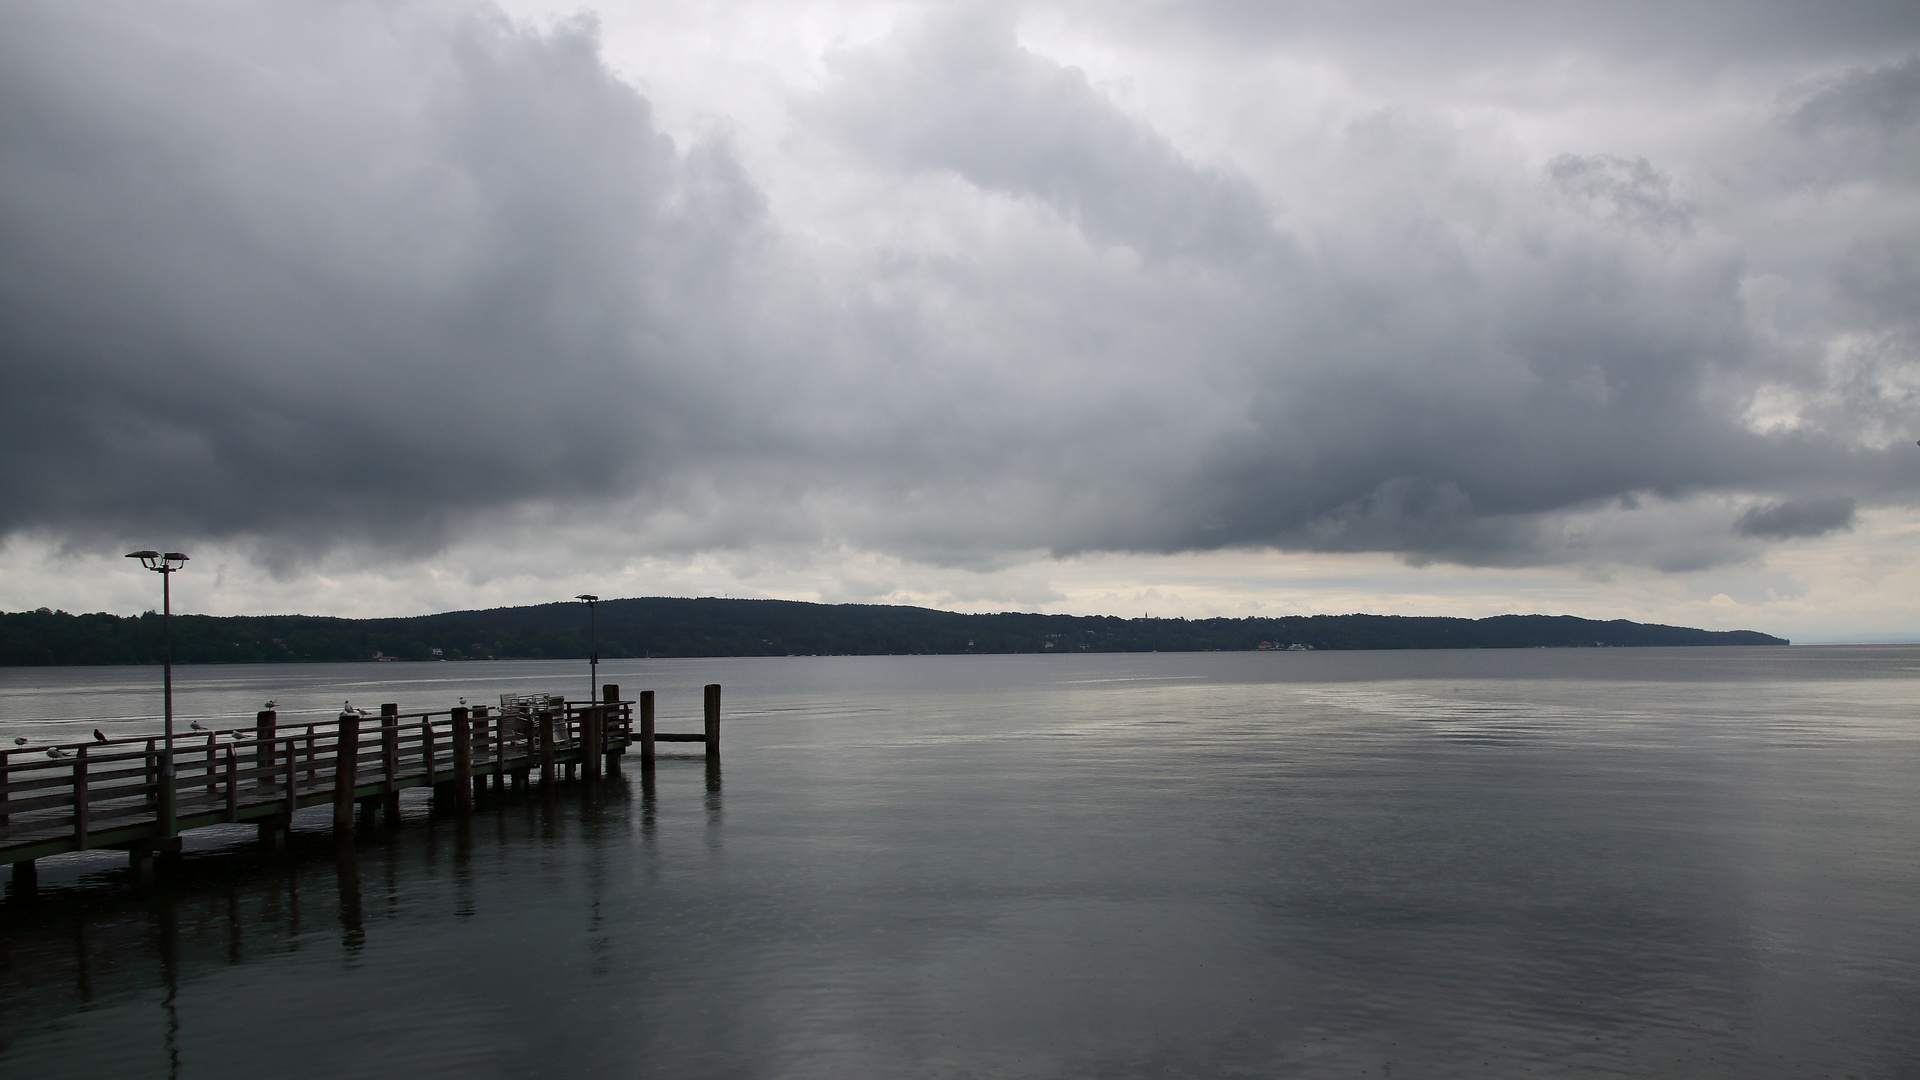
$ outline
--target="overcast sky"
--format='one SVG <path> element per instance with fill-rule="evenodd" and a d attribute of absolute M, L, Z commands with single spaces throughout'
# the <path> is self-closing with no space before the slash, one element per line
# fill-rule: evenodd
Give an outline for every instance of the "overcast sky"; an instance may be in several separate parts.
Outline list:
<path fill-rule="evenodd" d="M 0 8 L 0 365 L 8 436 L 0 444 L 0 608 L 138 611 L 155 605 L 158 584 L 119 556 L 137 546 L 188 550 L 179 606 L 214 613 L 399 614 L 602 595 L 699 594 L 1153 615 L 1550 612 L 1768 630 L 1806 640 L 1920 634 L 1920 7 L 1900 2 L 1203 2 L 642 4 L 17 0 Z"/>

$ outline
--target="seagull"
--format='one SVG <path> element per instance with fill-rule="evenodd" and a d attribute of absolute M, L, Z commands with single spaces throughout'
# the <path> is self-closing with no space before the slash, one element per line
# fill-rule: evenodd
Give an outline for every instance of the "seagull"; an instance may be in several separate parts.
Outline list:
<path fill-rule="evenodd" d="M 29 740 L 25 737 L 16 737 L 13 741 L 16 746 L 25 745 Z"/>
<path fill-rule="evenodd" d="M 459 704 L 463 706 L 467 705 L 467 700 L 464 696 L 459 698 Z"/>
<path fill-rule="evenodd" d="M 249 737 L 246 733 L 239 731 L 235 731 L 230 733 L 231 738 L 237 741 L 239 740 L 243 740 Z"/>
<path fill-rule="evenodd" d="M 274 710 L 277 706 L 277 701 L 273 699 L 269 699 L 264 704 L 263 708 L 266 710 Z"/>
<path fill-rule="evenodd" d="M 57 759 L 71 756 L 70 752 L 63 751 L 57 748 L 50 748 L 45 752 L 48 757 Z"/>
<path fill-rule="evenodd" d="M 206 730 L 201 723 L 196 720 L 191 722 L 189 726 L 191 730 L 198 731 L 202 731 Z"/>
<path fill-rule="evenodd" d="M 108 741 L 108 737 L 99 729 L 97 727 L 93 732 L 94 737 L 97 742 L 104 743 Z"/>

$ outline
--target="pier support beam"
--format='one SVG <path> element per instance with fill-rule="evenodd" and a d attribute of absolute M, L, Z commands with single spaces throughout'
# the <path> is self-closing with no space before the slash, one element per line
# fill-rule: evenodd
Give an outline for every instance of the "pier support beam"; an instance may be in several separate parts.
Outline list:
<path fill-rule="evenodd" d="M 38 876 L 35 860 L 21 860 L 12 864 L 11 877 L 12 894 L 17 898 L 33 895 L 37 890 Z"/>
<path fill-rule="evenodd" d="M 258 839 L 261 845 L 272 851 L 281 851 L 286 849 L 290 820 L 287 815 L 275 815 L 257 820 Z"/>

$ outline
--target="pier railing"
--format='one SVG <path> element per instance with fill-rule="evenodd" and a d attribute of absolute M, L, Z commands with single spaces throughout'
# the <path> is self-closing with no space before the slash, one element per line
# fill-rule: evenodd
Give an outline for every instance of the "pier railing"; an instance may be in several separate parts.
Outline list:
<path fill-rule="evenodd" d="M 472 812 L 474 796 L 488 784 L 527 787 L 537 777 L 549 790 L 560 779 L 598 779 L 638 742 L 643 764 L 653 763 L 655 741 L 703 741 L 708 755 L 718 755 L 719 685 L 707 688 L 705 730 L 699 735 L 657 733 L 652 690 L 627 700 L 610 684 L 600 702 L 555 701 L 546 708 L 495 709 L 485 706 L 407 713 L 385 704 L 378 715 L 343 713 L 333 720 L 281 723 L 276 711 L 259 712 L 254 727 L 196 731 L 174 737 L 172 789 L 163 783 L 164 738 L 156 735 L 0 750 L 0 863 L 19 863 L 71 851 L 118 847 L 133 852 L 136 862 L 156 851 L 175 850 L 182 831 L 223 823 L 258 822 L 263 840 L 280 844 L 293 814 L 306 807 L 332 804 L 336 834 L 350 838 L 356 808 L 383 808 L 390 820 L 398 820 L 400 791 L 426 786 L 452 798 L 461 813 Z"/>

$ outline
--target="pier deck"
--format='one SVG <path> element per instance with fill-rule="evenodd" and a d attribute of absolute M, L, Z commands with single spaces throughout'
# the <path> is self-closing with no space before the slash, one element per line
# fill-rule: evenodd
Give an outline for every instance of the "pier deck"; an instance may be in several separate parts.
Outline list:
<path fill-rule="evenodd" d="M 174 738 L 175 777 L 171 789 L 161 781 L 165 739 L 159 735 L 0 750 L 0 866 L 75 851 L 116 847 L 143 855 L 177 848 L 181 832 L 218 824 L 257 822 L 264 838 L 282 835 L 294 811 L 331 804 L 337 833 L 350 838 L 355 808 L 380 804 L 397 817 L 399 791 L 432 787 L 452 797 L 462 813 L 472 812 L 474 791 L 492 777 L 550 785 L 578 769 L 588 779 L 598 778 L 637 742 L 644 765 L 651 765 L 655 741 L 702 741 L 710 755 L 718 754 L 719 686 L 707 687 L 705 732 L 697 736 L 653 731 L 653 691 L 627 701 L 610 685 L 602 702 L 554 702 L 550 708 L 494 711 L 486 706 L 404 714 L 386 704 L 378 716 L 345 714 L 328 721 L 282 725 L 272 711 L 257 713 L 255 727 L 191 732 Z"/>

